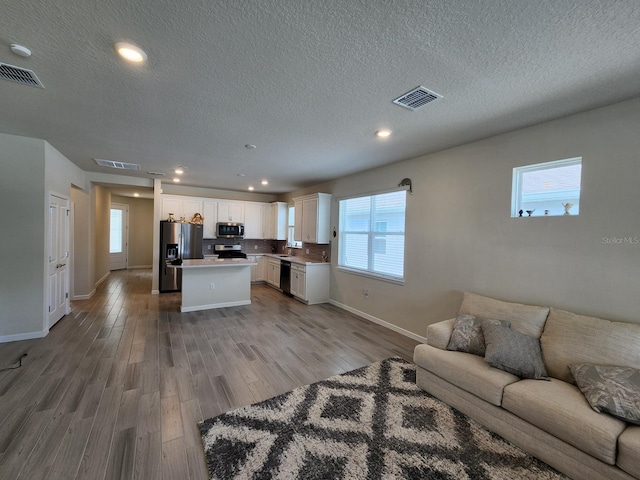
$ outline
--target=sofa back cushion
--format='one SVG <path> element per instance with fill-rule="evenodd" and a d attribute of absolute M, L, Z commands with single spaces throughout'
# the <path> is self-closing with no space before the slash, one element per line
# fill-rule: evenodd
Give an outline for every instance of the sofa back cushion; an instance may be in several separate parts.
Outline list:
<path fill-rule="evenodd" d="M 614 322 L 594 317 L 579 315 L 570 312 L 552 308 L 546 323 L 541 339 L 543 358 L 548 375 L 570 383 L 576 384 L 569 368 L 569 364 L 590 364 L 629 367 L 640 369 L 640 324 Z"/>
<path fill-rule="evenodd" d="M 464 292 L 463 300 L 459 313 L 489 319 L 510 321 L 512 329 L 528 335 L 540 338 L 549 312 L 549 307 L 534 306 L 508 302 L 491 298 L 468 292 Z"/>

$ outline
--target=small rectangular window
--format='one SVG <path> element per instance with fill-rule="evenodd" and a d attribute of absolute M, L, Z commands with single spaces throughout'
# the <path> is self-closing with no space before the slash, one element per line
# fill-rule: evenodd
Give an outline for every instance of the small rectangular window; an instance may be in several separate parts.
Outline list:
<path fill-rule="evenodd" d="M 302 248 L 302 242 L 294 240 L 295 222 L 295 206 L 289 206 L 288 209 L 287 238 L 287 242 L 288 246 L 295 248 Z"/>
<path fill-rule="evenodd" d="M 573 158 L 513 168 L 513 173 L 511 217 L 574 215 L 579 215 L 581 180 L 581 157 Z"/>
<path fill-rule="evenodd" d="M 404 255 L 406 190 L 339 200 L 339 219 L 340 231 L 338 247 L 338 267 L 353 272 L 381 278 L 396 282 L 402 282 L 404 275 Z"/>

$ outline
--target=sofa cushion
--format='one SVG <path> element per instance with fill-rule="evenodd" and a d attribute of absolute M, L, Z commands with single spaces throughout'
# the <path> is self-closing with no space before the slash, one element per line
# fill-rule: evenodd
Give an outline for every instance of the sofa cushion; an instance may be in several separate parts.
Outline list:
<path fill-rule="evenodd" d="M 539 339 L 535 337 L 518 332 L 503 325 L 497 325 L 487 321 L 482 321 L 482 327 L 486 344 L 486 350 L 485 361 L 491 366 L 508 372 L 523 378 L 538 379 L 544 379 L 547 375 L 542 359 Z"/>
<path fill-rule="evenodd" d="M 623 470 L 636 478 L 640 478 L 640 427 L 627 427 L 618 439 L 618 452 L 617 465 Z"/>
<path fill-rule="evenodd" d="M 422 344 L 415 347 L 414 352 L 414 362 L 419 366 L 466 391 L 471 393 L 496 406 L 500 407 L 504 386 L 520 380 L 517 376 L 491 367 L 486 363 L 482 357 L 468 353 L 449 351 Z"/>
<path fill-rule="evenodd" d="M 629 423 L 640 425 L 640 370 L 627 367 L 604 366 L 581 364 L 577 365 L 570 365 L 570 370 L 579 388 L 595 412 L 605 412 L 615 416 Z"/>
<path fill-rule="evenodd" d="M 510 326 L 510 321 L 484 319 L 465 314 L 458 314 L 454 322 L 454 325 L 450 340 L 447 346 L 447 350 L 466 352 L 484 357 L 485 355 L 485 340 L 482 328 L 483 323 L 488 322 L 499 325 Z"/>
<path fill-rule="evenodd" d="M 541 338 L 541 344 L 545 366 L 549 375 L 569 383 L 576 383 L 569 369 L 569 364 L 587 364 L 623 366 L 640 369 L 640 324 L 635 324 L 609 321 L 594 317 L 579 315 L 573 313 L 552 308 Z"/>
<path fill-rule="evenodd" d="M 625 423 L 611 416 L 594 412 L 578 388 L 573 385 L 556 379 L 546 382 L 531 380 L 524 380 L 505 386 L 502 405 L 503 408 L 528 422 L 602 461 L 611 465 L 615 465 L 617 439 L 626 427 Z"/>
<path fill-rule="evenodd" d="M 525 334 L 540 338 L 549 311 L 549 307 L 534 306 L 508 302 L 491 298 L 468 292 L 463 293 L 463 301 L 459 313 L 471 315 L 478 317 L 500 320 L 507 320 L 511 322 L 511 328 Z"/>
<path fill-rule="evenodd" d="M 437 348 L 445 350 L 452 334 L 455 318 L 428 325 L 426 338 L 427 342 L 426 343 Z"/>

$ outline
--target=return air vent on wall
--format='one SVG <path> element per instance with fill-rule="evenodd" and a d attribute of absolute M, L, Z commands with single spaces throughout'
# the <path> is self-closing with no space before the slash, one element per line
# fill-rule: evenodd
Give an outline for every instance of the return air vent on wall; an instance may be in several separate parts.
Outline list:
<path fill-rule="evenodd" d="M 442 96 L 421 86 L 409 92 L 394 100 L 393 103 L 413 111 L 417 110 L 427 104 L 442 98 Z"/>
<path fill-rule="evenodd" d="M 94 159 L 97 164 L 101 166 L 119 169 L 132 170 L 139 170 L 141 165 L 131 163 L 127 163 L 100 159 Z"/>
<path fill-rule="evenodd" d="M 44 88 L 44 86 L 33 71 L 19 67 L 0 62 L 0 78 L 25 85 Z"/>

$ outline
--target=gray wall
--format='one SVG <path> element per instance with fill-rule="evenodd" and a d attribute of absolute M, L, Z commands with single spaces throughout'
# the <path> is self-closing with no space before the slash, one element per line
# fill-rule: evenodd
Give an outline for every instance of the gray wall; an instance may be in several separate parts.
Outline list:
<path fill-rule="evenodd" d="M 402 286 L 338 271 L 333 261 L 330 297 L 335 301 L 419 335 L 424 335 L 427 324 L 455 316 L 464 290 L 513 301 L 553 306 L 581 313 L 640 323 L 637 294 L 640 290 L 640 244 L 633 240 L 640 238 L 640 158 L 640 99 L 572 116 L 340 179 L 314 189 L 334 194 L 332 225 L 337 225 L 337 197 L 393 188 L 405 177 L 412 178 L 414 195 L 408 195 L 406 246 L 406 283 Z M 511 180 L 514 167 L 577 156 L 583 157 L 580 216 L 510 218 Z M 631 243 L 618 244 L 606 239 L 631 237 Z M 332 242 L 332 259 L 338 259 L 337 244 Z M 310 192 L 306 189 L 283 198 Z M 363 289 L 369 289 L 370 297 L 364 298 Z"/>
<path fill-rule="evenodd" d="M 3 341 L 38 336 L 44 331 L 47 307 L 47 272 L 45 259 L 48 222 L 46 217 L 50 191 L 71 198 L 71 185 L 84 186 L 84 173 L 44 140 L 0 134 L 0 164 L 6 167 L 1 177 L 0 199 L 3 205 L 1 218 L 3 225 L 12 226 L 3 230 L 3 245 L 7 250 L 3 264 L 4 272 L 0 281 L 0 336 Z"/>
<path fill-rule="evenodd" d="M 39 331 L 43 330 L 44 289 L 43 284 L 45 210 L 45 195 L 44 140 L 0 134 L 0 163 L 4 168 L 0 180 L 0 203 L 2 207 L 0 217 L 4 226 L 3 233 L 3 246 L 5 253 L 3 260 L 3 272 L 0 276 L 0 337 Z"/>

